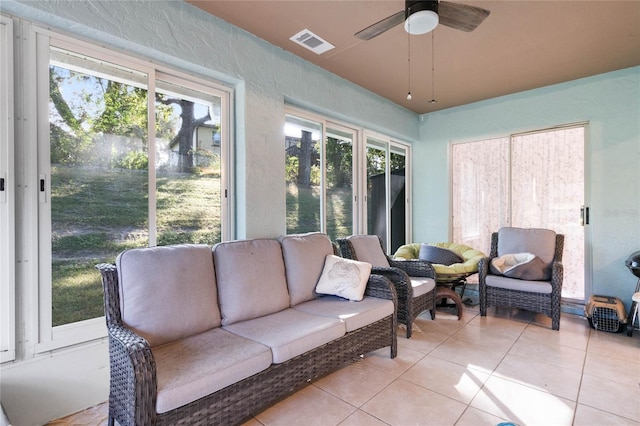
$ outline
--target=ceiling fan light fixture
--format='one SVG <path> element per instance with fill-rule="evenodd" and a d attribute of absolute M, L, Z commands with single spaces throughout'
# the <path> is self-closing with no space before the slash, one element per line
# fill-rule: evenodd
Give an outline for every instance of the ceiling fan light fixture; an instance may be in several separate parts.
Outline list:
<path fill-rule="evenodd" d="M 406 17 L 404 25 L 405 31 L 413 35 L 419 35 L 427 33 L 435 29 L 439 22 L 438 9 L 438 1 L 415 1 L 413 2 L 407 2 Z"/>

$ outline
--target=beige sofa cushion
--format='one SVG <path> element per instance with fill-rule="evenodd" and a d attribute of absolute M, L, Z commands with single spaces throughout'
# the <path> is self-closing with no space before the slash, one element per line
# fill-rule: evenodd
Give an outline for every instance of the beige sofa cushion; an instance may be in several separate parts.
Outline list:
<path fill-rule="evenodd" d="M 349 239 L 354 249 L 357 260 L 370 263 L 375 267 L 389 267 L 390 265 L 386 256 L 382 249 L 378 236 L 374 235 L 354 235 L 347 238 Z"/>
<path fill-rule="evenodd" d="M 219 302 L 223 325 L 228 325 L 237 322 L 259 317 L 277 312 L 289 307 L 290 303 L 285 274 L 282 250 L 279 241 L 271 239 L 256 239 L 219 243 L 213 247 L 214 262 L 216 269 Z"/>
<path fill-rule="evenodd" d="M 345 324 L 337 319 L 307 313 L 289 308 L 282 311 L 262 317 L 225 326 L 224 329 L 241 336 L 263 344 L 271 348 L 274 363 L 281 363 L 334 340 L 344 335 L 346 331 Z"/>
<path fill-rule="evenodd" d="M 271 349 L 261 344 L 230 333 L 220 328 L 216 328 L 206 332 L 164 345 L 152 349 L 156 365 L 158 385 L 157 412 L 163 413 L 205 396 L 266 369 L 272 364 Z"/>
<path fill-rule="evenodd" d="M 316 299 L 296 305 L 294 309 L 313 314 L 318 315 L 326 316 L 339 319 L 345 323 L 346 331 L 350 332 L 380 320 L 394 313 L 394 305 L 392 301 L 378 298 L 365 296 L 360 302 L 351 302 L 336 296 L 323 296 Z"/>
<path fill-rule="evenodd" d="M 214 268 L 210 247 L 203 245 L 185 245 L 133 249 L 127 250 L 118 255 L 116 262 L 118 271 L 120 298 L 120 307 L 124 324 L 146 339 L 152 347 L 167 343 L 217 327 L 222 323 L 218 306 Z"/>
<path fill-rule="evenodd" d="M 314 290 L 323 270 L 326 256 L 333 254 L 333 247 L 331 241 L 327 235 L 323 233 L 315 232 L 313 233 L 291 235 L 280 237 L 285 265 L 287 281 L 291 302 L 291 306 L 314 299 L 317 296 Z"/>

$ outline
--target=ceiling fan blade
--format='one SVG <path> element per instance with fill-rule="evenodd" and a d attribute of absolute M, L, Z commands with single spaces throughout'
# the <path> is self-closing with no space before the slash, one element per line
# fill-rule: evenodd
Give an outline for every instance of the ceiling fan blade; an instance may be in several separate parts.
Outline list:
<path fill-rule="evenodd" d="M 461 31 L 469 32 L 473 31 L 477 26 L 481 24 L 490 13 L 490 11 L 479 7 L 445 1 L 440 1 L 438 13 L 439 15 L 439 23 Z"/>
<path fill-rule="evenodd" d="M 355 34 L 356 37 L 362 40 L 369 40 L 383 33 L 397 25 L 403 22 L 405 18 L 405 14 L 404 10 L 383 19 L 380 21 L 360 31 Z"/>

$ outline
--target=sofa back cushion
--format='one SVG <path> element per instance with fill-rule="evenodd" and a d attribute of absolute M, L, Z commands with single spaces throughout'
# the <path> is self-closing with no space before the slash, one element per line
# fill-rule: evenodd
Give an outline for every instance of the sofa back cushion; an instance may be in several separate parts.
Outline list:
<path fill-rule="evenodd" d="M 555 257 L 556 235 L 554 231 L 546 229 L 505 227 L 498 230 L 498 238 L 497 255 L 500 257 L 508 254 L 523 253 L 531 253 L 537 256 L 543 261 L 545 265 L 550 265 Z"/>
<path fill-rule="evenodd" d="M 287 283 L 292 306 L 314 299 L 316 296 L 315 288 L 322 273 L 326 256 L 333 254 L 333 246 L 331 241 L 325 233 L 313 232 L 312 233 L 292 235 L 280 237 L 282 248 L 286 272 Z"/>
<path fill-rule="evenodd" d="M 143 248 L 126 250 L 117 256 L 116 263 L 118 271 L 121 315 L 124 324 L 146 339 L 152 347 L 158 346 L 220 326 L 221 319 L 218 307 L 216 284 L 213 261 L 210 247 L 205 245 L 185 245 Z"/>
<path fill-rule="evenodd" d="M 222 320 L 222 325 L 228 325 L 238 322 L 278 312 L 290 306 L 290 300 L 287 287 L 283 257 L 281 246 L 279 241 L 272 239 L 255 239 L 220 243 L 214 246 L 213 251 L 218 287 L 218 295 Z"/>
<path fill-rule="evenodd" d="M 355 256 L 357 260 L 370 263 L 375 267 L 389 267 L 390 265 L 385 253 L 382 248 L 379 237 L 376 235 L 354 235 L 347 238 L 349 239 L 353 248 Z"/>

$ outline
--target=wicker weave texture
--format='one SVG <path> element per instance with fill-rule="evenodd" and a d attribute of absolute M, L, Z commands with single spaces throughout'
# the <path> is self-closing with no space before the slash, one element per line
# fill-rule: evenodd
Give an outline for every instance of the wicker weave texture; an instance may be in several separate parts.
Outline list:
<path fill-rule="evenodd" d="M 230 425 L 239 424 L 258 412 L 316 379 L 359 359 L 363 354 L 389 346 L 391 359 L 397 357 L 397 318 L 395 314 L 349 333 L 329 343 L 280 364 L 273 364 L 270 368 L 191 403 L 165 413 L 156 413 L 157 389 L 156 364 L 147 341 L 122 325 L 119 301 L 118 276 L 116 266 L 108 263 L 95 266 L 100 270 L 104 289 L 106 318 L 109 335 L 110 369 L 109 424 L 113 425 L 114 419 L 121 425 Z M 371 275 L 365 295 L 392 300 L 397 307 L 397 297 L 394 286 L 383 276 Z"/>
<path fill-rule="evenodd" d="M 552 318 L 552 330 L 559 330 L 561 312 L 560 308 L 563 276 L 563 266 L 561 262 L 564 244 L 564 235 L 556 234 L 554 259 L 552 265 L 552 275 L 550 283 L 552 288 L 551 293 L 535 293 L 489 286 L 486 282 L 486 278 L 490 271 L 489 266 L 492 258 L 497 257 L 498 233 L 492 233 L 490 257 L 479 261 L 479 278 L 480 310 L 481 316 L 486 316 L 486 310 L 488 306 L 497 306 L 518 308 L 544 314 Z"/>
<path fill-rule="evenodd" d="M 394 285 L 397 293 L 398 305 L 397 312 L 398 322 L 406 326 L 406 337 L 410 338 L 412 334 L 412 325 L 414 320 L 423 312 L 427 310 L 431 312 L 432 317 L 435 317 L 435 304 L 436 300 L 435 295 L 436 289 L 417 297 L 413 297 L 413 290 L 410 277 L 425 277 L 435 279 L 435 271 L 432 266 L 428 262 L 417 260 L 400 261 L 392 259 L 387 255 L 380 240 L 380 248 L 387 258 L 391 267 L 381 267 L 373 266 L 372 273 L 384 276 L 390 280 Z M 353 244 L 346 238 L 336 240 L 342 257 L 351 259 L 358 260 Z"/>

